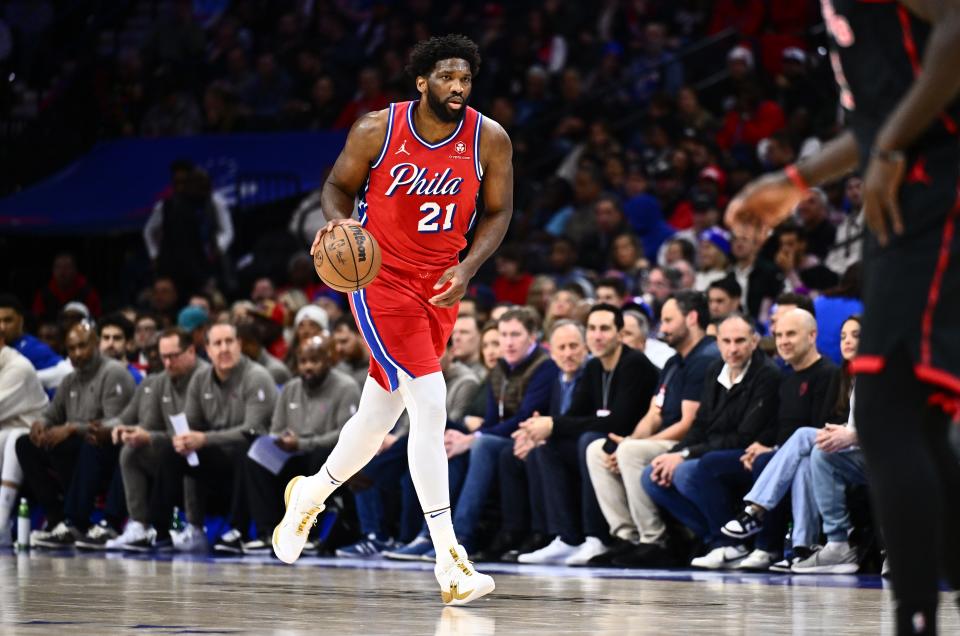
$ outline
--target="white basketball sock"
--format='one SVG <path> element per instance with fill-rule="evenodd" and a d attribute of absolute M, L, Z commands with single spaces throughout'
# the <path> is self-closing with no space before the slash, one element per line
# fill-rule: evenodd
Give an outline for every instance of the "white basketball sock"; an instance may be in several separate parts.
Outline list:
<path fill-rule="evenodd" d="M 437 372 L 411 380 L 401 379 L 399 390 L 406 405 L 410 421 L 410 429 L 408 445 L 408 461 L 410 473 L 422 507 L 438 559 L 442 561 L 450 559 L 450 550 L 457 545 L 450 507 L 448 477 L 448 462 L 443 440 L 444 430 L 446 426 L 446 385 L 441 373 Z"/>
<path fill-rule="evenodd" d="M 308 500 L 317 505 L 323 504 L 334 490 L 364 467 L 375 455 L 387 433 L 394 427 L 404 408 L 403 399 L 399 393 L 386 391 L 372 378 L 368 376 L 362 392 L 358 410 L 343 426 L 337 443 L 325 463 L 317 473 L 305 480 L 304 486 Z"/>

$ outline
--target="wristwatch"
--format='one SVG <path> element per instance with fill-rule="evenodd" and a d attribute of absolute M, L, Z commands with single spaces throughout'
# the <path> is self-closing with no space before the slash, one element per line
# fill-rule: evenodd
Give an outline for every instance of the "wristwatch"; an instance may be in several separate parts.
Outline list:
<path fill-rule="evenodd" d="M 685 448 L 681 450 L 679 454 L 680 454 L 681 458 L 686 459 L 688 459 L 690 455 L 690 450 L 689 448 Z"/>

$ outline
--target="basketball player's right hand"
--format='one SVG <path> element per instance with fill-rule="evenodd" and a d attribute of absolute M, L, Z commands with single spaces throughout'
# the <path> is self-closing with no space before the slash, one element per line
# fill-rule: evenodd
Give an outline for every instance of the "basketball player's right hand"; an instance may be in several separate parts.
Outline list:
<path fill-rule="evenodd" d="M 783 172 L 775 172 L 761 177 L 749 183 L 728 205 L 725 216 L 726 225 L 736 237 L 758 242 L 763 241 L 770 230 L 789 218 L 796 206 L 805 197 L 804 192 L 786 177 Z"/>
<path fill-rule="evenodd" d="M 317 232 L 310 249 L 310 255 L 313 256 L 320 245 L 323 235 L 330 231 L 335 227 L 339 225 L 360 225 L 359 221 L 352 218 L 348 218 L 344 219 L 337 219 L 329 221 L 321 228 Z"/>

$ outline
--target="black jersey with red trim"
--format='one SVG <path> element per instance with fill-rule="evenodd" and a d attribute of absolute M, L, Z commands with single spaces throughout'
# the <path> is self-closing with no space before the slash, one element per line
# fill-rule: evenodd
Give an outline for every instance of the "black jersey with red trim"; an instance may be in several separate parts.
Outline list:
<path fill-rule="evenodd" d="M 866 164 L 873 141 L 880 128 L 909 89 L 920 70 L 930 31 L 930 25 L 912 14 L 906 7 L 894 0 L 821 0 L 821 10 L 831 41 L 831 63 L 840 91 L 840 101 L 847 114 L 848 124 L 856 136 L 861 150 L 861 161 Z M 958 123 L 960 119 L 960 100 L 955 100 L 910 149 L 920 152 L 931 145 L 957 142 Z"/>

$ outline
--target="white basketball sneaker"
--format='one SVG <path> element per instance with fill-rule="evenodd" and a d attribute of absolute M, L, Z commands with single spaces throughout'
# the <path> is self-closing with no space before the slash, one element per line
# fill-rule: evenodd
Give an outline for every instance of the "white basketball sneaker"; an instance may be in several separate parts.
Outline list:
<path fill-rule="evenodd" d="M 448 605 L 465 605 L 491 592 L 496 588 L 493 578 L 488 575 L 477 572 L 467 557 L 464 547 L 457 544 L 456 548 L 451 548 L 449 554 L 451 559 L 438 560 L 435 570 L 435 575 L 441 588 L 441 596 L 444 603 Z"/>
<path fill-rule="evenodd" d="M 284 498 L 286 509 L 284 517 L 274 531 L 272 537 L 272 544 L 275 555 L 282 561 L 289 564 L 294 563 L 300 556 L 306 542 L 311 529 L 320 513 L 325 509 L 325 505 L 314 505 L 306 499 L 304 492 L 304 476 L 296 476 L 285 487 Z"/>

